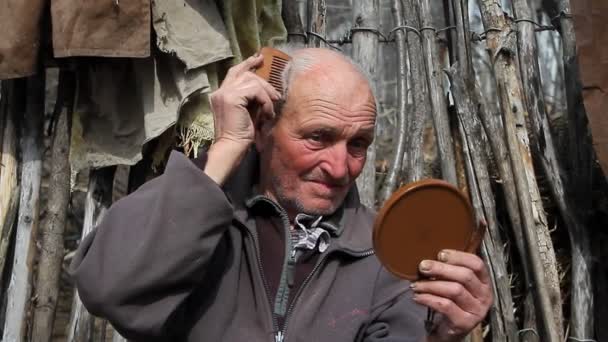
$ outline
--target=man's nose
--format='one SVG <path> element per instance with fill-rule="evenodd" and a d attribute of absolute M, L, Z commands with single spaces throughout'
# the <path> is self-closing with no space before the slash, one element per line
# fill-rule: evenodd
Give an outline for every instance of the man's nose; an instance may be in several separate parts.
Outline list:
<path fill-rule="evenodd" d="M 323 168 L 326 173 L 334 180 L 340 183 L 347 182 L 349 173 L 348 166 L 348 151 L 346 143 L 337 143 L 330 147 L 325 155 L 325 159 L 323 164 Z"/>

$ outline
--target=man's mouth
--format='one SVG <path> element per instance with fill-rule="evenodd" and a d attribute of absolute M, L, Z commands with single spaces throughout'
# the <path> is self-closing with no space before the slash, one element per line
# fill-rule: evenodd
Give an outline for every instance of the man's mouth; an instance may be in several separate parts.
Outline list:
<path fill-rule="evenodd" d="M 315 180 L 311 180 L 311 182 L 327 190 L 334 191 L 342 189 L 345 185 L 344 184 L 334 183 L 322 181 Z"/>

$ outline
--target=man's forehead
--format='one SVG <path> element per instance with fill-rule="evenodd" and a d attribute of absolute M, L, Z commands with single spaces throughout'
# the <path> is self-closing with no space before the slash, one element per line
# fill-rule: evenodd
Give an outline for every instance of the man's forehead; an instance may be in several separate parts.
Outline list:
<path fill-rule="evenodd" d="M 341 119 L 343 121 L 368 121 L 364 124 L 374 124 L 375 120 L 376 106 L 375 99 L 368 80 L 353 63 L 340 54 L 322 49 L 307 49 L 301 50 L 307 53 L 306 68 L 298 62 L 299 53 L 296 56 L 287 91 L 287 102 L 283 105 L 287 116 L 297 115 L 296 121 L 309 120 L 311 115 L 315 117 L 327 116 Z"/>
<path fill-rule="evenodd" d="M 342 101 L 326 94 L 318 93 L 320 94 L 307 94 L 300 96 L 294 96 L 293 103 L 296 110 L 305 113 L 316 113 L 318 117 L 324 114 L 341 117 L 346 120 L 374 120 L 376 113 L 376 107 L 372 97 L 367 101 L 361 98 L 350 101 Z"/>
<path fill-rule="evenodd" d="M 375 100 L 367 80 L 360 75 L 349 70 L 341 72 L 334 70 L 327 72 L 318 69 L 310 72 L 304 72 L 294 78 L 289 90 L 288 99 L 294 100 L 298 105 L 315 100 L 338 106 L 343 109 L 353 110 L 361 108 L 375 110 Z"/>
<path fill-rule="evenodd" d="M 287 124 L 295 128 L 312 131 L 318 131 L 324 128 L 333 127 L 339 129 L 339 132 L 330 132 L 334 134 L 338 133 L 351 132 L 353 129 L 360 132 L 373 132 L 376 121 L 376 115 L 375 106 L 369 105 L 350 108 L 344 108 L 327 101 L 313 97 L 299 99 L 294 101 L 289 114 L 286 115 Z"/>

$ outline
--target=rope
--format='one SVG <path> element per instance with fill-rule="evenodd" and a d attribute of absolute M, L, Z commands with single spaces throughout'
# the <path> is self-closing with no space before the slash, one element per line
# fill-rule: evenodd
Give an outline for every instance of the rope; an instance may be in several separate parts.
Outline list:
<path fill-rule="evenodd" d="M 421 37 L 421 35 L 419 30 L 411 26 L 403 25 L 402 26 L 398 26 L 393 28 L 389 33 L 388 37 L 394 41 L 395 38 L 393 36 L 396 31 L 401 30 L 410 31 L 415 33 L 420 39 Z"/>
<path fill-rule="evenodd" d="M 579 342 L 598 342 L 594 339 L 577 338 L 573 337 L 568 337 L 567 340 L 573 340 Z"/>
<path fill-rule="evenodd" d="M 379 30 L 374 28 L 360 27 L 350 28 L 350 37 L 352 37 L 352 33 L 357 32 L 371 32 L 381 37 L 384 41 L 388 41 L 388 40 Z"/>
<path fill-rule="evenodd" d="M 348 30 L 342 38 L 338 39 L 328 39 L 315 32 L 310 31 L 304 32 L 288 32 L 287 36 L 299 36 L 304 38 L 305 43 L 310 42 L 310 36 L 316 37 L 332 48 L 341 51 L 343 50 L 337 45 L 351 44 L 353 33 L 358 32 L 371 32 L 378 36 L 378 41 L 382 43 L 391 43 L 395 41 L 395 32 L 401 30 L 408 32 L 413 32 L 421 39 L 423 31 L 433 31 L 436 36 L 446 31 L 458 29 L 456 26 L 449 26 L 438 29 L 432 26 L 426 26 L 419 28 L 406 25 L 401 25 L 392 28 L 387 35 L 383 34 L 379 29 L 370 27 L 354 27 Z M 544 25 L 529 19 L 522 18 L 514 20 L 515 23 L 525 22 L 533 24 L 537 27 L 534 31 L 557 31 L 556 27 L 549 25 Z M 481 41 L 486 39 L 488 33 L 493 32 L 502 32 L 501 28 L 491 27 L 480 33 L 469 31 L 473 37 L 472 41 Z M 562 18 L 571 18 L 572 15 L 562 12 L 551 20 Z"/>
<path fill-rule="evenodd" d="M 551 22 L 555 21 L 555 20 L 563 18 L 567 19 L 571 19 L 573 18 L 572 14 L 564 11 L 560 11 L 557 15 L 552 18 L 551 17 Z"/>
<path fill-rule="evenodd" d="M 525 328 L 527 329 L 523 329 L 518 331 L 518 335 L 521 335 L 523 333 L 530 332 L 535 333 L 533 334 L 540 338 L 540 337 L 538 333 L 535 329 L 531 328 Z"/>
<path fill-rule="evenodd" d="M 307 34 L 310 35 L 317 37 L 319 39 L 329 46 L 339 51 L 343 51 L 342 50 L 341 48 L 334 45 L 324 37 L 315 32 L 309 31 L 307 31 Z M 305 41 L 308 42 L 308 41 L 309 40 Z"/>
<path fill-rule="evenodd" d="M 527 22 L 532 24 L 538 27 L 536 30 L 537 31 L 546 31 L 551 30 L 549 31 L 554 31 L 557 29 L 553 26 L 549 25 L 543 25 L 536 22 L 532 20 L 528 19 L 522 19 L 516 19 L 515 22 L 518 23 L 523 22 Z"/>
<path fill-rule="evenodd" d="M 455 26 L 449 26 L 438 30 L 436 30 L 436 34 L 439 34 L 445 31 L 452 30 L 454 30 L 458 28 Z"/>
<path fill-rule="evenodd" d="M 288 32 L 287 35 L 290 36 L 299 36 L 303 37 L 306 42 L 308 41 L 308 37 L 306 33 L 300 32 Z"/>

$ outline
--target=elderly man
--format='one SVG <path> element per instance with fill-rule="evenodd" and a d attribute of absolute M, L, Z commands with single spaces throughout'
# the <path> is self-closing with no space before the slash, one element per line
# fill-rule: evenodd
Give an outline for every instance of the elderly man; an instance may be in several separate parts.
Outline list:
<path fill-rule="evenodd" d="M 354 182 L 365 165 L 367 148 L 373 142 L 376 113 L 375 101 L 369 83 L 356 66 L 338 53 L 322 49 L 303 49 L 292 52 L 293 60 L 284 72 L 286 88 L 282 94 L 252 72 L 264 59 L 256 55 L 231 68 L 221 86 L 210 97 L 215 119 L 215 140 L 202 160 L 192 162 L 179 153 L 171 154 L 165 173 L 114 205 L 94 233 L 84 240 L 74 263 L 75 277 L 82 301 L 93 314 L 107 318 L 125 338 L 141 341 L 458 341 L 485 317 L 493 299 L 484 263 L 475 255 L 449 250 L 439 254 L 438 261 L 423 261 L 419 269 L 432 280 L 411 284 L 390 275 L 373 254 L 371 234 L 374 213 L 360 204 Z M 424 325 L 426 306 L 438 311 L 431 334 L 427 334 Z"/>

